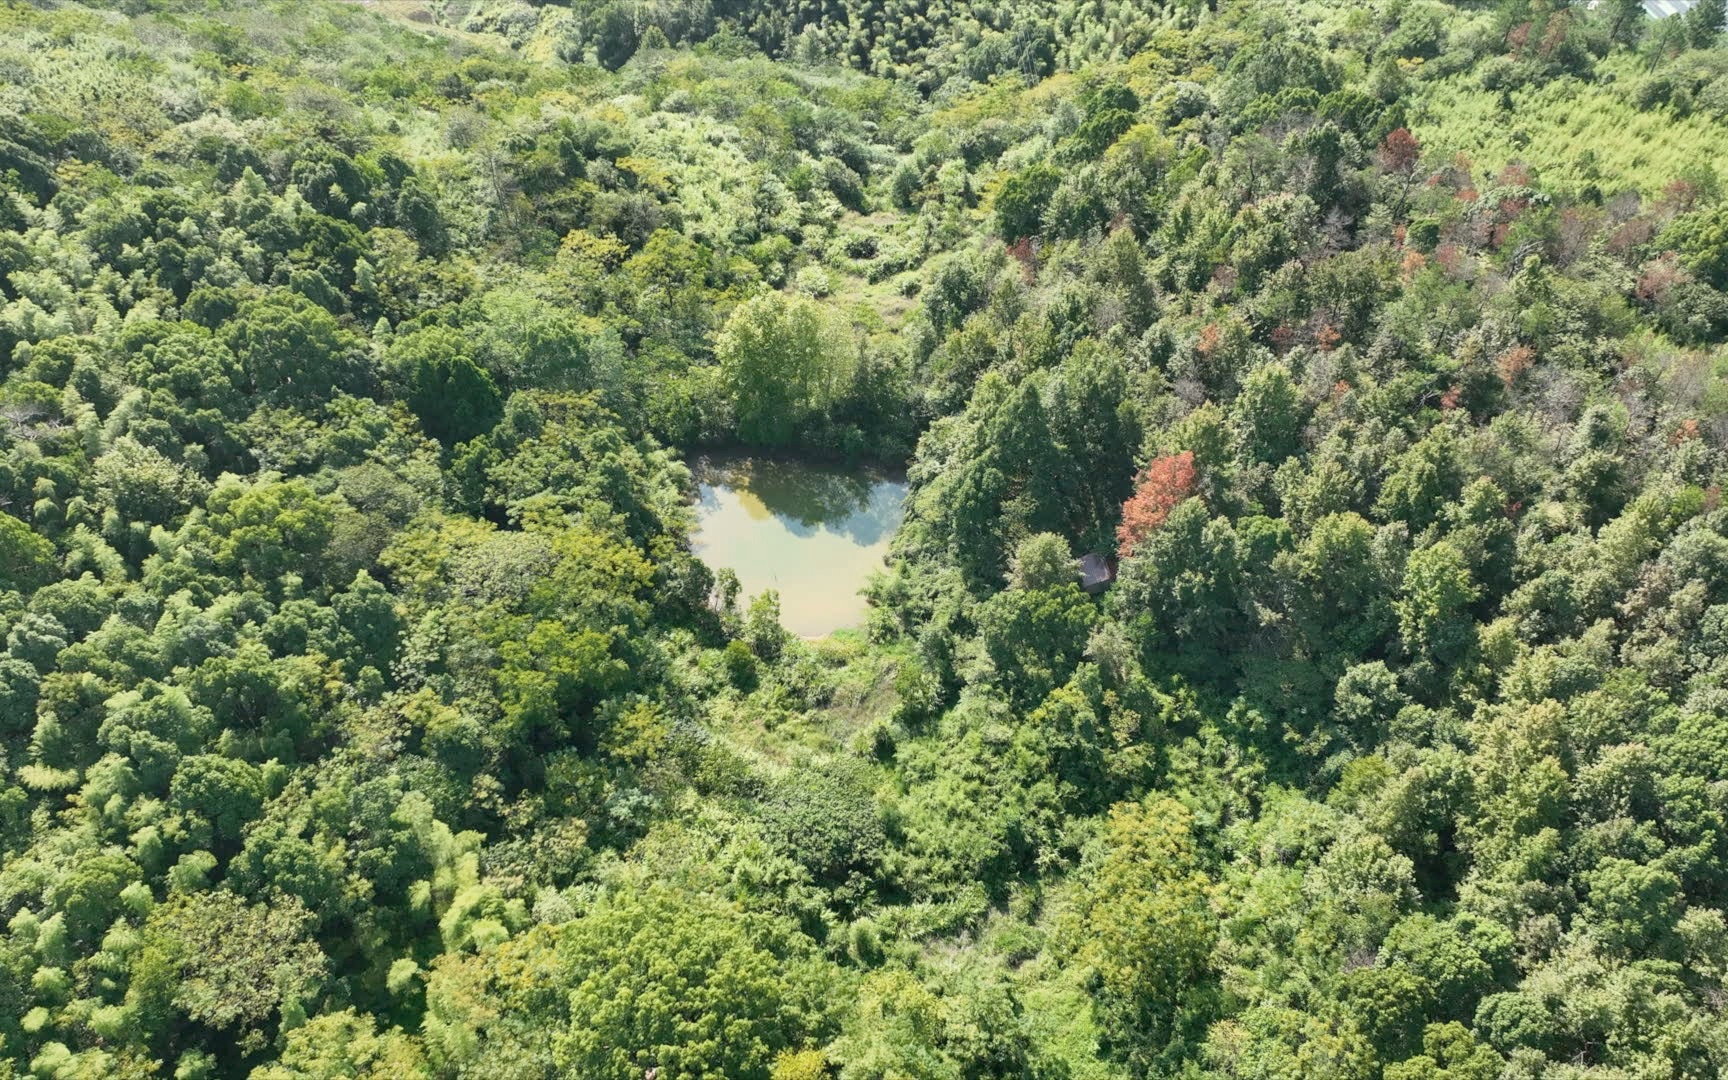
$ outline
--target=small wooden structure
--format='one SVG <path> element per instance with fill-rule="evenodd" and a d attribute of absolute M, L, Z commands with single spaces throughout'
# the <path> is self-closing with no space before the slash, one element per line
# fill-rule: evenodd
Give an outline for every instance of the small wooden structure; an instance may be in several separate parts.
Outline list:
<path fill-rule="evenodd" d="M 1084 591 L 1095 594 L 1104 590 L 1114 579 L 1116 572 L 1115 560 L 1096 553 L 1088 553 L 1079 560 L 1082 587 Z"/>

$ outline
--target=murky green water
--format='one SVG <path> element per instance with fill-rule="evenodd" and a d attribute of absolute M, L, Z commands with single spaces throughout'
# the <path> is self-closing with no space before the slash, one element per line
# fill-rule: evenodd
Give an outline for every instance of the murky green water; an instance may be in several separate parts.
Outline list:
<path fill-rule="evenodd" d="M 802 637 L 819 637 L 838 629 L 861 625 L 867 607 L 859 591 L 882 562 L 892 533 L 901 520 L 906 485 L 904 478 L 881 473 L 778 460 L 740 458 L 703 460 L 694 465 L 700 491 L 695 551 L 713 568 L 729 567 L 739 576 L 744 601 L 770 587 L 779 590 L 783 625 Z"/>

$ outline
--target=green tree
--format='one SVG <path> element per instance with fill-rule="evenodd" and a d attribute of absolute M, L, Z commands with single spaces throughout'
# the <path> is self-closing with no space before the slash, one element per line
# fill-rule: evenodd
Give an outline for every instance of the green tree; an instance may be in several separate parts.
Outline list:
<path fill-rule="evenodd" d="M 1141 621 L 1149 645 L 1156 642 L 1173 644 L 1188 649 L 1198 664 L 1216 671 L 1217 652 L 1242 625 L 1238 612 L 1242 554 L 1238 535 L 1227 519 L 1211 516 L 1201 499 L 1190 498 L 1176 506 L 1162 524 L 1123 564 L 1111 598 L 1124 618 Z"/>
<path fill-rule="evenodd" d="M 156 908 L 145 925 L 127 996 L 127 1003 L 154 1020 L 157 1030 L 165 1030 L 165 1013 L 178 1014 L 238 1042 L 242 1050 L 257 1050 L 279 1022 L 291 1026 L 305 1017 L 305 1004 L 316 994 L 326 971 L 326 956 L 309 937 L 314 918 L 296 899 L 278 899 L 269 904 L 250 904 L 233 893 L 220 889 L 181 895 Z"/>
<path fill-rule="evenodd" d="M 622 890 L 598 903 L 586 917 L 555 927 L 543 927 L 481 955 L 439 966 L 428 990 L 427 1041 L 435 1067 L 510 1071 L 532 1061 L 562 1072 L 605 1080 L 639 1080 L 645 1071 L 708 1080 L 768 1080 L 779 1053 L 800 1048 L 825 1031 L 825 1021 L 809 994 L 821 987 L 819 963 L 797 947 L 797 937 L 769 919 L 746 914 L 716 897 L 688 895 L 656 882 Z M 504 1003 L 516 1003 L 507 1013 L 494 1011 Z"/>
<path fill-rule="evenodd" d="M 839 324 L 813 300 L 767 291 L 748 300 L 735 309 L 715 339 L 714 349 L 721 368 L 722 384 L 734 408 L 741 440 L 763 446 L 783 446 L 793 441 L 812 421 L 818 421 L 845 395 L 855 364 L 853 348 Z"/>
<path fill-rule="evenodd" d="M 1089 860 L 1090 873 L 1078 899 L 1071 934 L 1078 961 L 1095 971 L 1101 985 L 1096 1002 L 1100 1019 L 1118 1053 L 1139 1070 L 1181 1059 L 1215 1002 L 1216 989 L 1210 969 L 1210 957 L 1218 929 L 1212 901 L 1213 884 L 1203 870 L 1193 841 L 1191 813 L 1171 799 L 1155 799 L 1114 807 L 1098 851 Z"/>
<path fill-rule="evenodd" d="M 30 526 L 9 514 L 0 515 L 0 583 L 9 588 L 27 591 L 48 580 L 54 568 L 54 548 L 51 542 L 34 531 Z"/>
<path fill-rule="evenodd" d="M 977 616 L 980 643 L 992 663 L 997 677 L 1017 702 L 1030 706 L 1067 680 L 1085 650 L 1089 635 L 1098 618 L 1095 605 L 1080 589 L 1072 576 L 1059 584 L 1039 589 L 1011 589 L 998 594 L 980 606 Z"/>
<path fill-rule="evenodd" d="M 1699 49 L 1707 48 L 1717 41 L 1725 26 L 1728 26 L 1728 0 L 1700 0 L 1684 12 L 1687 38 L 1692 46 Z"/>
<path fill-rule="evenodd" d="M 1386 1066 L 1383 1080 L 1490 1080 L 1501 1075 L 1506 1063 L 1491 1047 L 1481 1044 L 1463 1024 L 1450 1022 L 1445 1024 L 1430 1024 L 1423 1031 L 1423 1051 L 1420 1055 Z"/>
<path fill-rule="evenodd" d="M 134 861 L 116 850 L 86 855 L 76 866 L 59 875 L 50 883 L 47 897 L 53 909 L 63 917 L 65 930 L 74 943 L 88 943 L 98 938 L 123 911 L 122 897 L 126 890 L 141 880 L 141 870 Z"/>
<path fill-rule="evenodd" d="M 1039 233 L 1046 208 L 1061 183 L 1062 175 L 1055 167 L 1040 163 L 1010 176 L 1004 180 L 995 197 L 996 230 L 1007 242 L 1014 243 Z"/>
<path fill-rule="evenodd" d="M 242 828 L 260 814 L 266 792 L 264 779 L 258 768 L 248 763 L 216 755 L 198 755 L 185 759 L 177 769 L 169 791 L 169 805 L 192 818 L 191 829 L 199 838 L 199 845 L 212 847 L 220 854 L 230 854 L 239 849 Z"/>
<path fill-rule="evenodd" d="M 1079 576 L 1078 562 L 1073 556 L 1067 541 L 1053 533 L 1037 533 L 1021 541 L 1010 561 L 1008 576 L 1009 587 L 1015 589 L 1040 589 L 1053 588 L 1076 582 Z"/>
<path fill-rule="evenodd" d="M 248 1080 L 389 1080 L 432 1075 L 413 1039 L 399 1030 L 378 1033 L 370 1019 L 351 1009 L 320 1015 L 287 1033 L 280 1059 L 276 1063 L 254 1069 Z"/>
<path fill-rule="evenodd" d="M 403 375 L 408 384 L 407 403 L 429 435 L 448 446 L 464 441 L 489 430 L 502 414 L 502 398 L 491 376 L 466 355 L 452 349 L 460 339 L 452 334 L 426 342 L 422 334 L 410 339 L 420 345 L 405 356 L 395 356 L 394 361 L 407 367 Z"/>
<path fill-rule="evenodd" d="M 1299 401 L 1288 370 L 1282 364 L 1261 365 L 1248 375 L 1232 408 L 1231 417 L 1239 452 L 1249 460 L 1278 464 L 1296 451 L 1303 421 Z"/>
<path fill-rule="evenodd" d="M 1411 554 L 1406 567 L 1401 592 L 1393 604 L 1405 649 L 1413 658 L 1451 665 L 1462 659 L 1474 642 L 1474 625 L 1469 609 L 1478 592 L 1463 554 L 1446 540 Z"/>
<path fill-rule="evenodd" d="M 367 374 L 357 342 L 325 309 L 291 294 L 273 294 L 269 297 L 244 303 L 225 329 L 226 342 L 239 360 L 248 391 L 280 402 L 316 402 L 343 390 L 356 390 L 363 387 Z"/>
<path fill-rule="evenodd" d="M 332 535 L 337 513 L 332 500 L 321 496 L 304 480 L 265 480 L 251 485 L 230 477 L 215 488 L 208 501 L 209 527 L 216 536 L 219 565 L 246 574 L 266 587 L 276 584 L 284 573 L 295 572 L 316 577 L 321 567 L 316 559 Z"/>

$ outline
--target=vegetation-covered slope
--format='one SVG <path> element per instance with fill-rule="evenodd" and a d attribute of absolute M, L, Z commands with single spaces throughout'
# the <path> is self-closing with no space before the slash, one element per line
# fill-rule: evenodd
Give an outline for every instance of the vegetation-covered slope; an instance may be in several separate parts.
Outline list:
<path fill-rule="evenodd" d="M 1629 3 L 837 3 L 125 2 L 0 5 L 0 1076 L 103 1077 L 1063 1078 L 1707 1078 L 1728 1070 L 1728 695 L 1728 509 L 1720 506 L 1728 425 L 1728 64 L 1717 3 L 1663 24 Z M 689 449 L 731 447 L 907 463 L 913 492 L 865 632 L 805 643 L 691 554 Z M 1078 555 L 1116 558 L 1116 583 L 1096 597 L 1077 587 Z"/>

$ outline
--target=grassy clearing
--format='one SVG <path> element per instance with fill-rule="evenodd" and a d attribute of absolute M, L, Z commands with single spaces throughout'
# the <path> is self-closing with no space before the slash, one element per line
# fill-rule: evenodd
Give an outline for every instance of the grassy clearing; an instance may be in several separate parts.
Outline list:
<path fill-rule="evenodd" d="M 1574 191 L 1594 181 L 1606 196 L 1631 188 L 1647 195 L 1656 193 L 1684 170 L 1701 166 L 1719 167 L 1728 160 L 1728 125 L 1697 111 L 1682 119 L 1666 108 L 1640 112 L 1629 103 L 1624 86 L 1637 76 L 1629 71 L 1627 77 L 1606 85 L 1563 79 L 1513 92 L 1510 110 L 1502 107 L 1501 96 L 1457 77 L 1434 84 L 1412 117 L 1412 129 L 1432 155 L 1466 154 L 1480 171 L 1496 172 L 1510 161 L 1522 161 L 1540 171 L 1547 184 Z"/>

